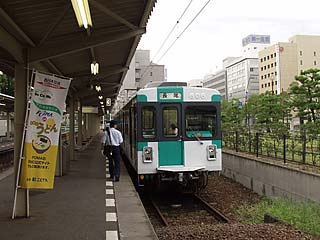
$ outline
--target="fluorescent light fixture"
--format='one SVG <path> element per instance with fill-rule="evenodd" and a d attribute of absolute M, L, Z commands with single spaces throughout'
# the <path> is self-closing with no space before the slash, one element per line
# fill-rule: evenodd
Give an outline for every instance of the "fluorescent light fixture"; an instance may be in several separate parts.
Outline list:
<path fill-rule="evenodd" d="M 101 95 L 97 97 L 101 100 L 103 99 L 103 96 L 102 97 Z"/>
<path fill-rule="evenodd" d="M 0 106 L 6 106 L 6 104 L 2 103 L 0 103 Z"/>
<path fill-rule="evenodd" d="M 91 72 L 93 75 L 97 75 L 99 72 L 99 65 L 95 60 L 92 64 L 91 62 Z"/>
<path fill-rule="evenodd" d="M 4 72 L 0 71 L 0 75 L 3 75 L 3 73 Z"/>
<path fill-rule="evenodd" d="M 79 27 L 85 26 L 83 27 L 87 30 L 88 26 L 92 27 L 92 23 L 89 6 L 88 1 L 89 0 L 71 0 L 74 11 L 79 25 Z"/>
<path fill-rule="evenodd" d="M 95 87 L 96 91 L 100 92 L 101 90 L 101 86 L 100 85 L 96 85 Z"/>

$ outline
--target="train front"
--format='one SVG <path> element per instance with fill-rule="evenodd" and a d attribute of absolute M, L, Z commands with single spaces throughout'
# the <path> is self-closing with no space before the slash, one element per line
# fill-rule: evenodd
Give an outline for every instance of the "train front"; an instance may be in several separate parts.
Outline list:
<path fill-rule="evenodd" d="M 201 88 L 162 86 L 157 88 L 145 89 L 139 91 L 138 96 L 138 159 L 138 163 L 139 182 L 141 186 L 149 180 L 159 183 L 168 182 L 175 182 L 184 187 L 193 189 L 204 188 L 207 182 L 208 173 L 214 171 L 221 171 L 222 166 L 221 161 L 221 127 L 220 104 L 220 95 L 218 91 L 211 89 Z"/>

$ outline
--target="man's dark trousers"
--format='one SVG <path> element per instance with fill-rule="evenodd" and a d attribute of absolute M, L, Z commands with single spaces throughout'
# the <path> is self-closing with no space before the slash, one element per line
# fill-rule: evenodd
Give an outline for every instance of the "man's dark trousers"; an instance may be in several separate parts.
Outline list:
<path fill-rule="evenodd" d="M 121 160 L 120 151 L 120 146 L 112 146 L 112 157 L 114 161 L 114 170 L 113 172 L 115 177 L 118 178 L 120 177 L 120 158 Z"/>

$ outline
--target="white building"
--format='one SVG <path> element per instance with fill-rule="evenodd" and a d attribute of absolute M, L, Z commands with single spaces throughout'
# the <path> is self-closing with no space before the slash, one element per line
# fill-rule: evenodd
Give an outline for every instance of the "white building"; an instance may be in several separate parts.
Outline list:
<path fill-rule="evenodd" d="M 188 81 L 187 85 L 190 87 L 203 87 L 203 79 L 193 79 L 189 81 Z"/>
<path fill-rule="evenodd" d="M 137 50 L 135 56 L 135 73 L 136 73 L 135 77 L 136 87 L 139 89 L 144 87 L 148 84 L 154 82 L 163 82 L 167 81 L 166 72 L 164 65 L 160 65 L 150 62 L 150 50 Z"/>
<path fill-rule="evenodd" d="M 161 82 L 167 81 L 166 74 L 166 70 L 164 65 L 158 65 L 150 62 L 150 50 L 137 50 L 133 57 L 126 75 L 124 79 L 112 111 L 112 115 L 120 110 L 135 94 L 137 90 L 144 87 L 150 83 Z"/>
<path fill-rule="evenodd" d="M 270 36 L 266 35 L 250 35 L 243 39 L 243 56 L 234 59 L 230 59 L 223 65 L 226 67 L 226 71 L 228 100 L 236 98 L 243 102 L 249 97 L 253 94 L 259 94 L 259 63 L 258 52 L 268 47 L 270 43 Z"/>
<path fill-rule="evenodd" d="M 209 74 L 204 77 L 203 83 L 203 87 L 215 89 L 219 91 L 221 95 L 221 98 L 226 99 L 227 94 L 226 91 L 226 72 L 224 68 L 223 70 L 217 71 L 217 72 L 213 74 Z"/>

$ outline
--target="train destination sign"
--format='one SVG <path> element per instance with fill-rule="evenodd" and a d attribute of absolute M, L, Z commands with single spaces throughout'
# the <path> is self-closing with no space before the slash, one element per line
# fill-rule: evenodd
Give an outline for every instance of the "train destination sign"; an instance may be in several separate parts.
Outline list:
<path fill-rule="evenodd" d="M 164 100 L 165 98 L 166 100 L 173 99 L 182 99 L 182 94 L 178 92 L 164 92 L 160 93 L 160 99 Z"/>

